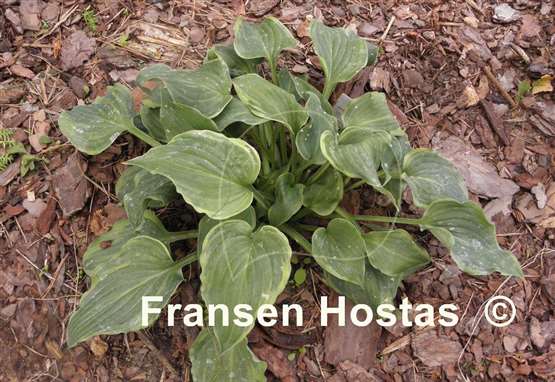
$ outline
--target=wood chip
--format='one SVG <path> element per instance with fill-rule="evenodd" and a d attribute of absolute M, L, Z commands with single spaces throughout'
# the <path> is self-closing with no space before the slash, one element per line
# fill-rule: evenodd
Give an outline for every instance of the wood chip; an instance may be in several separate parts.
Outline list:
<path fill-rule="evenodd" d="M 414 336 L 412 343 L 412 347 L 415 354 L 425 365 L 430 367 L 443 366 L 455 364 L 458 359 L 459 355 L 462 350 L 461 344 L 457 341 L 451 340 L 449 337 L 437 335 L 436 331 L 431 330 L 421 332 Z"/>

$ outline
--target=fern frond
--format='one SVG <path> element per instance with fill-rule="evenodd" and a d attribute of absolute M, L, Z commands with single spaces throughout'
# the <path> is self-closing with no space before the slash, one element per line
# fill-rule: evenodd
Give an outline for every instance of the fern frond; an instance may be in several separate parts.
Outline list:
<path fill-rule="evenodd" d="M 0 146 L 4 148 L 13 147 L 11 146 L 15 145 L 15 140 L 12 139 L 13 135 L 13 130 L 3 129 L 4 128 L 0 129 Z"/>
<path fill-rule="evenodd" d="M 13 160 L 13 156 L 6 154 L 2 154 L 4 155 L 0 155 L 0 172 L 4 171 L 12 161 Z"/>

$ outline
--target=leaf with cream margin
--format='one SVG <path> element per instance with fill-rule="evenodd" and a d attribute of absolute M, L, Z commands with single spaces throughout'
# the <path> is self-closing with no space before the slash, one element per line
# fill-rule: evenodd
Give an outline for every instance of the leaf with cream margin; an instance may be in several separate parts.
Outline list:
<path fill-rule="evenodd" d="M 122 246 L 133 238 L 141 235 L 146 236 L 154 237 L 167 245 L 171 242 L 170 238 L 171 234 L 166 230 L 161 222 L 153 212 L 147 210 L 144 214 L 144 218 L 139 226 L 135 226 L 127 219 L 123 219 L 116 222 L 109 231 L 98 237 L 89 245 L 83 257 L 83 267 L 85 272 L 93 281 L 97 278 L 102 278 L 108 273 L 112 271 L 112 267 L 117 267 L 118 262 L 125 259 L 120 256 Z"/>
<path fill-rule="evenodd" d="M 138 167 L 131 166 L 125 170 L 116 183 L 116 196 L 122 201 L 129 220 L 135 226 L 139 226 L 143 219 L 145 210 L 149 208 L 159 208 L 167 206 L 171 201 L 175 200 L 177 195 L 173 183 L 167 178 L 156 174 L 152 174 L 145 170 Z"/>
<path fill-rule="evenodd" d="M 367 65 L 368 59 L 368 47 L 366 41 L 359 37 L 352 31 L 342 28 L 334 28 L 328 27 L 315 18 L 310 24 L 309 33 L 313 42 L 314 50 L 318 56 L 326 78 L 325 87 L 323 93 L 325 98 L 329 98 L 338 83 L 349 81 L 361 70 Z"/>
<path fill-rule="evenodd" d="M 432 203 L 427 209 L 421 219 L 418 221 L 422 228 L 427 229 L 449 249 L 456 264 L 463 271 L 472 275 L 486 275 L 496 271 L 507 276 L 523 277 L 522 269 L 516 257 L 509 251 L 500 248 L 496 239 L 495 226 L 488 221 L 482 209 L 473 202 L 466 202 L 462 203 L 452 200 L 439 200 Z"/>
<path fill-rule="evenodd" d="M 229 69 L 231 77 L 236 77 L 245 74 L 252 73 L 256 73 L 256 66 L 261 63 L 262 59 L 245 59 L 237 55 L 237 54 L 233 45 L 216 44 L 208 50 L 205 60 L 207 62 L 218 57 L 226 64 Z"/>
<path fill-rule="evenodd" d="M 294 48 L 298 41 L 293 37 L 290 31 L 277 19 L 273 17 L 266 17 L 262 22 L 258 23 L 247 22 L 240 16 L 236 21 L 234 27 L 235 38 L 234 45 L 237 55 L 245 59 L 265 58 L 270 65 L 270 67 L 275 69 L 277 64 L 277 59 L 281 51 L 288 48 Z"/>
<path fill-rule="evenodd" d="M 415 205 L 419 207 L 427 207 L 436 200 L 441 199 L 452 199 L 460 202 L 464 202 L 468 200 L 468 194 L 464 180 L 452 163 L 435 152 L 425 149 L 416 149 L 411 151 L 404 157 L 402 178 L 410 187 Z"/>
<path fill-rule="evenodd" d="M 344 111 L 341 116 L 343 125 L 346 129 L 353 128 L 366 128 L 375 131 L 386 131 L 391 132 L 395 135 L 399 135 L 400 127 L 397 121 L 389 109 L 386 98 L 384 93 L 376 92 L 368 92 L 361 96 L 350 100 L 346 105 Z"/>
<path fill-rule="evenodd" d="M 326 283 L 339 294 L 345 296 L 356 304 L 366 304 L 375 309 L 382 304 L 393 304 L 399 286 L 401 281 L 401 277 L 393 277 L 384 274 L 367 263 L 365 269 L 365 276 L 361 284 L 356 284 L 339 279 L 327 272 L 324 272 Z"/>
<path fill-rule="evenodd" d="M 221 352 L 218 342 L 211 329 L 207 328 L 202 330 L 195 340 L 190 351 L 190 356 L 192 364 L 191 372 L 194 382 L 265 382 L 267 377 L 265 377 L 266 363 L 257 359 L 248 347 L 246 338 L 242 340 L 233 347 L 225 352 Z"/>
<path fill-rule="evenodd" d="M 324 131 L 330 131 L 333 133 L 337 133 L 337 122 L 335 117 L 327 113 L 323 108 L 317 96 L 313 93 L 308 93 L 308 99 L 305 106 L 310 117 L 310 123 L 300 129 L 296 136 L 295 141 L 299 154 L 306 160 L 319 165 L 324 164 L 326 160 L 321 152 L 320 139 Z"/>
<path fill-rule="evenodd" d="M 229 138 L 220 133 L 204 130 L 194 130 L 176 136 L 166 145 L 154 148 L 142 156 L 132 159 L 129 164 L 141 167 L 154 174 L 162 175 L 172 180 L 178 192 L 182 195 L 186 202 L 193 206 L 197 212 L 206 214 L 213 219 L 220 220 L 226 219 L 243 211 L 251 205 L 253 198 L 252 185 L 257 178 L 260 170 L 260 160 L 255 149 L 243 140 L 235 138 Z"/>
<path fill-rule="evenodd" d="M 232 324 L 237 317 L 232 309 L 239 304 L 248 304 L 255 314 L 262 304 L 273 304 L 286 285 L 291 269 L 290 261 L 291 251 L 288 240 L 282 232 L 271 226 L 263 226 L 253 232 L 250 224 L 236 219 L 222 222 L 210 230 L 204 241 L 199 260 L 201 268 L 201 295 L 206 305 L 225 304 L 229 310 L 229 325 L 225 326 L 222 320 L 223 316 L 221 311 L 216 311 L 213 331 L 223 353 L 244 340 L 255 324 L 245 327 Z"/>
<path fill-rule="evenodd" d="M 288 221 L 293 215 L 299 211 L 302 206 L 302 197 L 304 185 L 295 182 L 295 178 L 293 174 L 289 173 L 284 173 L 277 178 L 275 189 L 275 199 L 274 204 L 268 209 L 268 218 L 271 225 L 278 226 Z"/>
<path fill-rule="evenodd" d="M 330 221 L 326 228 L 320 227 L 312 234 L 312 254 L 317 263 L 327 272 L 345 281 L 360 285 L 364 282 L 366 257 L 365 244 L 360 232 L 351 222 L 341 218 L 337 218 Z"/>
<path fill-rule="evenodd" d="M 202 248 L 204 241 L 210 230 L 219 224 L 223 220 L 215 220 L 205 215 L 200 219 L 198 226 L 197 249 L 198 254 L 202 252 Z M 254 229 L 256 226 L 256 213 L 254 208 L 251 206 L 239 214 L 238 214 L 225 220 L 241 220 L 246 222 Z"/>
<path fill-rule="evenodd" d="M 399 229 L 388 231 L 373 231 L 363 235 L 366 246 L 366 250 L 370 264 L 383 273 L 390 276 L 399 276 L 404 277 L 427 265 L 430 261 L 430 257 L 424 249 L 415 243 L 412 237 L 406 230 Z"/>
<path fill-rule="evenodd" d="M 330 131 L 325 131 L 321 137 L 321 147 L 324 157 L 330 162 L 332 166 L 345 175 L 352 178 L 363 179 L 370 185 L 377 187 L 381 187 L 381 182 L 378 175 L 378 170 L 380 166 L 384 151 L 391 141 L 391 137 L 388 133 L 380 131 L 375 132 L 367 129 L 354 128 L 345 130 L 338 136 Z"/>
<path fill-rule="evenodd" d="M 169 66 L 162 64 L 157 64 L 149 66 L 140 71 L 136 81 L 140 86 L 144 86 L 146 82 L 154 80 L 160 82 L 169 93 L 174 102 L 189 106 L 197 110 L 207 118 L 212 118 L 219 114 L 232 99 L 231 90 L 231 79 L 228 68 L 222 60 L 218 58 L 207 62 L 197 69 L 193 70 L 172 70 Z"/>
<path fill-rule="evenodd" d="M 289 128 L 294 134 L 308 121 L 308 115 L 301 105 L 298 104 L 294 96 L 281 88 L 273 84 L 256 74 L 248 74 L 235 78 L 233 81 L 234 87 L 240 100 L 247 106 L 253 114 L 259 117 L 279 122 Z"/>
<path fill-rule="evenodd" d="M 160 120 L 160 107 L 156 106 L 150 107 L 143 103 L 140 112 L 141 123 L 151 136 L 160 142 L 167 142 L 166 135 L 164 128 Z"/>
<path fill-rule="evenodd" d="M 217 131 L 222 131 L 230 125 L 235 123 L 240 122 L 250 126 L 254 126 L 262 124 L 268 121 L 267 119 L 259 117 L 253 114 L 236 96 L 231 101 L 222 112 L 214 120 L 217 126 Z"/>
<path fill-rule="evenodd" d="M 322 176 L 317 179 L 314 183 L 306 185 L 303 194 L 303 205 L 322 216 L 327 216 L 333 213 L 343 198 L 344 187 L 343 178 L 339 172 L 332 167 L 329 167 Z"/>
<path fill-rule="evenodd" d="M 117 267 L 110 263 L 104 263 L 110 269 L 102 269 L 93 280 L 91 287 L 81 298 L 78 310 L 73 313 L 69 321 L 67 342 L 70 348 L 93 336 L 104 334 L 119 334 L 143 329 L 142 322 L 142 296 L 162 296 L 162 302 L 151 305 L 161 308 L 167 304 L 177 287 L 183 280 L 181 269 L 183 262 L 174 262 L 165 244 L 158 240 L 147 236 L 139 236 L 131 239 L 120 248 Z M 148 322 L 150 326 L 157 318 L 158 314 L 150 314 Z M 102 277 L 97 276 L 102 273 Z"/>
<path fill-rule="evenodd" d="M 187 105 L 172 101 L 171 97 L 166 90 L 162 91 L 160 111 L 159 113 L 160 119 L 160 123 L 163 128 L 166 142 L 170 141 L 175 136 L 188 131 L 195 130 L 208 130 L 217 131 L 218 129 L 216 123 L 212 120 L 206 117 L 198 110 L 193 107 Z"/>
<path fill-rule="evenodd" d="M 79 151 L 92 155 L 99 154 L 111 145 L 119 135 L 127 131 L 133 131 L 137 130 L 133 122 L 135 115 L 133 100 L 131 93 L 124 85 L 109 86 L 105 97 L 97 97 L 94 103 L 87 105 L 80 105 L 62 113 L 59 118 L 59 126 L 61 131 Z"/>
<path fill-rule="evenodd" d="M 401 205 L 403 193 L 407 185 L 405 181 L 402 178 L 402 169 L 404 157 L 411 149 L 410 143 L 405 134 L 392 137 L 390 144 L 384 151 L 381 164 L 383 171 L 383 189 L 387 191 L 395 206 L 399 210 Z"/>

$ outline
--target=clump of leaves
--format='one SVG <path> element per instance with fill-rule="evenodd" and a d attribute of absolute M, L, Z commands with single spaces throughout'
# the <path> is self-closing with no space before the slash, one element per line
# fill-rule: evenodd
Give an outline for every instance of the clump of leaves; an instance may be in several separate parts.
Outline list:
<path fill-rule="evenodd" d="M 310 35 L 326 79 L 322 93 L 304 77 L 297 77 L 278 67 L 278 55 L 298 42 L 275 17 L 256 24 L 239 19 L 236 24 L 234 45 L 217 45 L 209 51 L 203 65 L 195 70 L 174 70 L 164 65 L 154 65 L 141 70 L 137 80 L 146 95 L 137 114 L 130 90 L 120 84 L 109 88 L 108 94 L 87 106 L 79 106 L 59 116 L 60 129 L 79 150 L 93 156 L 108 148 L 121 133 L 129 132 L 153 147 L 143 155 L 129 161 L 129 167 L 118 181 L 116 191 L 130 218 L 116 224 L 109 232 L 95 240 L 84 255 L 84 269 L 93 282 L 67 326 L 70 347 L 95 335 L 141 330 L 141 296 L 160 295 L 165 306 L 183 278 L 181 268 L 198 259 L 201 269 L 201 296 L 206 304 L 249 304 L 255 312 L 262 304 L 272 304 L 287 284 L 291 271 L 292 239 L 321 266 L 328 285 L 357 303 L 377 304 L 393 301 L 402 278 L 429 263 L 430 257 L 408 232 L 393 225 L 411 225 L 430 232 L 449 249 L 456 264 L 468 274 L 483 275 L 493 272 L 522 277 L 522 269 L 513 254 L 498 247 L 493 227 L 479 206 L 468 200 L 465 183 L 452 164 L 433 151 L 411 148 L 406 135 L 390 112 L 384 94 L 369 92 L 334 108 L 328 100 L 338 83 L 350 80 L 375 57 L 376 49 L 348 30 L 328 27 L 316 20 L 310 24 Z M 264 381 L 265 365 L 248 350 L 246 336 L 253 327 L 217 326 L 203 329 L 190 351 L 194 381 Z M 420 218 L 412 219 L 393 216 L 353 216 L 339 207 L 345 191 L 366 185 L 387 196 L 399 212 L 404 190 L 410 187 L 415 205 L 425 211 Z M 168 232 L 152 211 L 179 197 L 203 215 L 196 231 Z M 197 237 L 197 252 L 176 262 L 171 258 L 170 243 Z M 389 224 L 370 232 L 358 222 L 379 222 Z M 309 226 L 302 220 L 309 216 L 320 217 L 321 226 Z M 262 60 L 268 64 L 271 81 L 260 74 Z"/>

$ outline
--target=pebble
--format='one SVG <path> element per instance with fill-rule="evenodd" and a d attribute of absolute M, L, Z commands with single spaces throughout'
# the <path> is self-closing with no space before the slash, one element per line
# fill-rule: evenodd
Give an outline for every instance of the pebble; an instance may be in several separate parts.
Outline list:
<path fill-rule="evenodd" d="M 493 20 L 500 23 L 510 23 L 519 20 L 520 16 L 519 12 L 507 4 L 503 3 L 496 6 L 494 10 Z"/>

